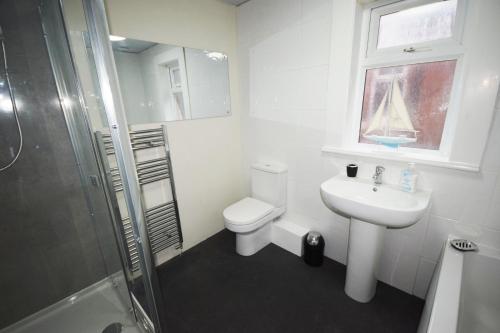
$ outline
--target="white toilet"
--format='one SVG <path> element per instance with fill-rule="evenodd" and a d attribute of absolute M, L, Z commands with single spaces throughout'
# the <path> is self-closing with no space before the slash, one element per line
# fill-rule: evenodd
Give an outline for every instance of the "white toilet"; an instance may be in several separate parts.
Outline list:
<path fill-rule="evenodd" d="M 286 166 L 276 163 L 257 163 L 252 165 L 251 184 L 251 197 L 247 197 L 233 204 L 225 209 L 223 213 L 226 228 L 236 233 L 236 252 L 241 255 L 246 256 L 252 255 L 260 250 L 271 242 L 271 221 L 280 216 L 286 211 L 286 196 L 287 170 Z"/>

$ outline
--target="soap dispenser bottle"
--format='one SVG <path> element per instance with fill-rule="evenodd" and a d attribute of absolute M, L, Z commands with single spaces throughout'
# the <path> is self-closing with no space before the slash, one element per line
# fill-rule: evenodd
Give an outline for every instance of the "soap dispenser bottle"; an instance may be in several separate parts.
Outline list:
<path fill-rule="evenodd" d="M 400 189 L 405 192 L 409 192 L 412 193 L 416 191 L 416 186 L 418 175 L 415 167 L 415 163 L 408 163 L 408 164 L 407 168 L 406 168 L 401 171 L 400 182 Z"/>

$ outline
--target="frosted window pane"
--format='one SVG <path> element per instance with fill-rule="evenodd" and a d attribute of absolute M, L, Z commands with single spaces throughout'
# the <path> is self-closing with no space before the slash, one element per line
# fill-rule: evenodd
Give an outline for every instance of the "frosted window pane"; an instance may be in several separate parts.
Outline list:
<path fill-rule="evenodd" d="M 455 60 L 417 64 L 373 69 L 367 70 L 365 84 L 359 142 L 376 144 L 393 140 L 408 141 L 400 146 L 434 150 L 439 150 L 445 121 L 449 105 L 450 96 L 456 64 Z"/>
<path fill-rule="evenodd" d="M 385 15 L 380 17 L 378 42 L 377 47 L 382 48 L 392 47 L 400 45 L 406 45 L 447 38 L 451 37 L 454 24 L 457 4 L 457 0 L 447 0 L 433 3 L 408 9 Z"/>

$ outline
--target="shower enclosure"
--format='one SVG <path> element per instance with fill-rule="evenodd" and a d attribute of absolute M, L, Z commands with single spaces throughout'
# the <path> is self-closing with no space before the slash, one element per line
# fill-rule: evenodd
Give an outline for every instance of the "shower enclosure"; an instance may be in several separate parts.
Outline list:
<path fill-rule="evenodd" d="M 9 166 L 0 172 L 1 191 L 0 198 L 4 214 L 1 223 L 0 245 L 4 268 L 0 283 L 3 300 L 0 304 L 0 332 L 164 332 L 162 296 L 155 270 L 155 249 L 181 248 L 182 239 L 165 128 L 130 131 L 123 108 L 109 36 L 103 0 L 5 0 L 0 3 L 1 38 L 6 51 L 0 55 L 2 61 L 8 60 L 8 66 L 0 67 L 0 166 Z M 172 189 L 172 201 L 154 208 L 146 208 L 141 197 L 141 187 L 146 181 L 169 178 Z M 155 159 L 153 164 L 135 161 L 137 146 L 153 142 L 151 136 L 163 143 L 163 157 Z M 151 234 L 160 218 L 171 223 L 158 234 Z M 114 165 L 110 167 L 108 157 L 112 150 Z M 119 194 L 115 193 L 117 178 L 119 182 Z M 154 170 L 145 176 L 146 168 Z"/>

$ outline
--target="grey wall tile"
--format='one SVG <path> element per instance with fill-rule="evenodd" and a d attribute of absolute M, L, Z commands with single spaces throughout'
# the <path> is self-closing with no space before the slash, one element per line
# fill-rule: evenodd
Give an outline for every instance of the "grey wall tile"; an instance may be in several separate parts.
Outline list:
<path fill-rule="evenodd" d="M 0 276 L 0 293 L 2 297 L 0 304 L 0 329 L 25 317 L 104 278 L 107 274 L 94 226 L 90 217 L 82 188 L 74 155 L 62 111 L 58 103 L 57 93 L 42 33 L 37 0 L 1 0 L 0 5 L 0 24 L 5 32 L 9 64 L 16 100 L 20 101 L 19 108 L 25 143 L 22 155 L 13 168 L 0 174 L 0 203 L 1 207 L 0 240 L 0 252 L 3 267 Z M 0 112 L 0 164 L 10 160 L 9 147 L 17 147 L 18 138 L 12 114 L 8 112 Z M 115 240 L 110 238 L 110 242 L 103 245 L 108 248 Z M 4 78 L 3 69 L 0 69 L 0 79 Z M 114 237 L 111 232 L 105 237 Z M 5 89 L 0 89 L 0 93 L 6 93 Z M 101 241 L 107 241 L 99 234 Z"/>

